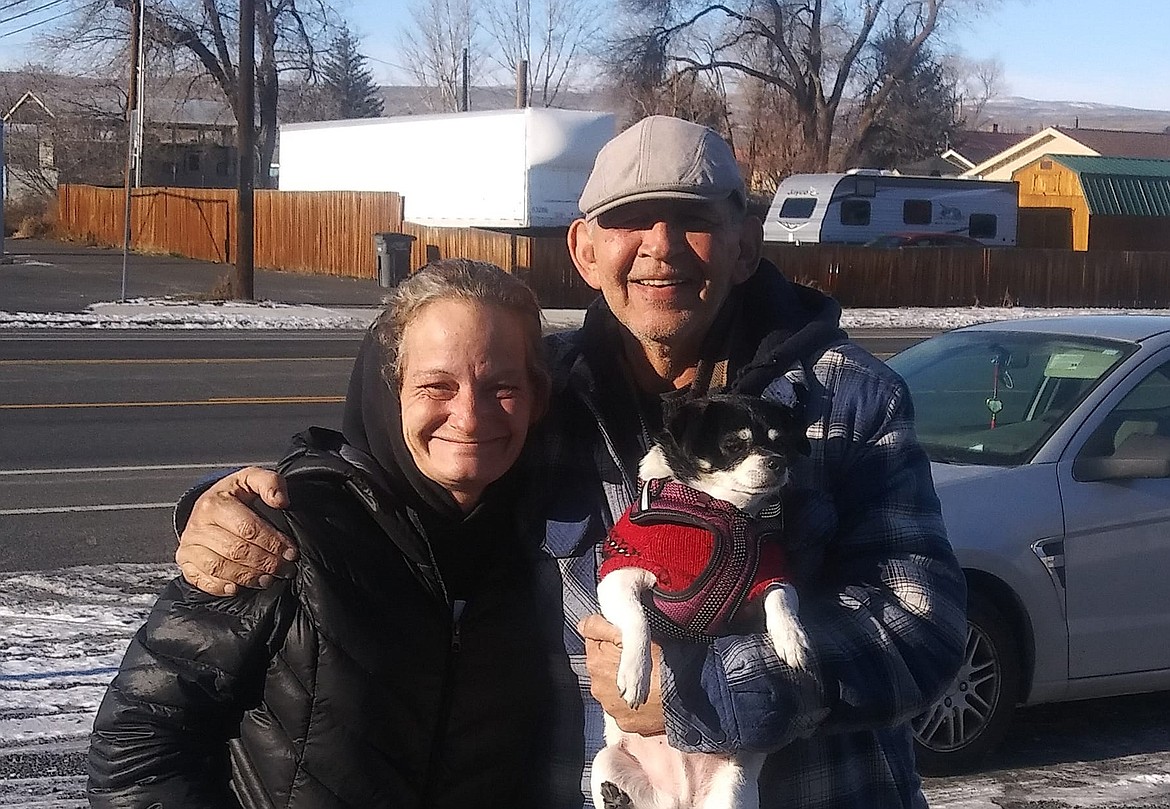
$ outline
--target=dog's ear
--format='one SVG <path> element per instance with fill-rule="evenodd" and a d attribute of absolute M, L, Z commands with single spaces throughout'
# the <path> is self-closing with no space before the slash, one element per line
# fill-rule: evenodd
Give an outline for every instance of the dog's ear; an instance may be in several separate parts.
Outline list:
<path fill-rule="evenodd" d="M 763 404 L 762 413 L 769 426 L 779 431 L 779 439 L 786 452 L 808 456 L 811 452 L 811 446 L 805 433 L 805 425 L 802 416 L 802 410 L 767 400 L 761 400 Z"/>
<path fill-rule="evenodd" d="M 708 399 L 671 399 L 666 405 L 664 415 L 664 424 L 665 432 L 676 441 L 681 440 L 690 433 L 696 430 L 700 430 L 711 403 Z"/>

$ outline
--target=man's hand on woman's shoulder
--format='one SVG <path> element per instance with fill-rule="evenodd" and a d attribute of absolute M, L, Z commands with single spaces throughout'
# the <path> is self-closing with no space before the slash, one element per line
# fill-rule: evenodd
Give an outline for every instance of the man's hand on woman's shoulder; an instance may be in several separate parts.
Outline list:
<path fill-rule="evenodd" d="M 287 576 L 297 553 L 293 543 L 249 507 L 259 501 L 273 508 L 288 507 L 288 497 L 283 477 L 275 472 L 256 467 L 247 467 L 222 478 L 197 498 L 181 537 L 175 558 L 184 578 L 193 586 L 209 594 L 226 596 L 236 594 L 239 587 L 266 588 L 278 577 Z"/>

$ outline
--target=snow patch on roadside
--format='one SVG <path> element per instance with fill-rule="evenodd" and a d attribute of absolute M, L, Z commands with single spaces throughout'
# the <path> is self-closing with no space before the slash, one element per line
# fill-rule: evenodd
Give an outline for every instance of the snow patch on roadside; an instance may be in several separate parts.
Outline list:
<path fill-rule="evenodd" d="M 113 328 L 194 330 L 199 329 L 364 329 L 371 321 L 376 310 L 364 308 L 331 308 L 309 305 L 294 305 L 269 302 L 208 302 L 165 298 L 161 299 L 136 299 L 123 302 L 96 303 L 79 313 L 44 313 L 0 312 L 0 328 L 81 328 L 92 329 Z"/>
<path fill-rule="evenodd" d="M 14 746 L 84 740 L 92 724 L 93 715 L 134 631 L 142 622 L 164 584 L 176 575 L 174 565 L 120 565 L 66 568 L 61 571 L 0 574 L 0 708 L 0 755 Z"/>
<path fill-rule="evenodd" d="M 998 772 L 963 778 L 927 779 L 925 790 L 931 809 L 1001 809 L 1005 806 L 1023 806 L 1033 803 L 1052 808 L 1085 809 L 1146 806 L 1152 803 L 1163 805 L 1170 780 L 1170 761 L 1165 753 L 1132 755 L 1106 759 Z"/>
<path fill-rule="evenodd" d="M 0 328 L 161 329 L 191 330 L 204 329 L 253 329 L 294 330 L 365 329 L 381 309 L 377 307 L 333 307 L 302 304 L 298 305 L 270 302 L 208 301 L 168 298 L 151 299 L 139 298 L 121 302 L 94 303 L 81 313 L 50 313 L 0 312 Z M 1125 310 L 1090 308 L 1041 309 L 1022 307 L 954 307 L 944 308 L 906 307 L 899 308 L 848 309 L 843 312 L 841 323 L 845 329 L 878 328 L 905 328 L 948 329 L 982 322 L 1029 317 L 1050 317 L 1063 315 L 1119 313 L 1138 314 L 1166 314 L 1168 310 L 1144 309 Z M 544 318 L 549 328 L 564 329 L 578 327 L 583 320 L 584 309 L 544 309 Z"/>

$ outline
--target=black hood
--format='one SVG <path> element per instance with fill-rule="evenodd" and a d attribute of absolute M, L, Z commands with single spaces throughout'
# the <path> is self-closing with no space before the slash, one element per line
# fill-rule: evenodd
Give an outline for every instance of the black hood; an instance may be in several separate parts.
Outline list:
<path fill-rule="evenodd" d="M 763 260 L 754 275 L 736 289 L 728 305 L 738 310 L 732 327 L 742 331 L 734 341 L 733 355 L 729 358 L 731 375 L 730 392 L 759 395 L 770 382 L 800 361 L 814 358 L 830 346 L 848 338 L 840 326 L 841 307 L 834 299 L 814 289 L 788 281 L 770 261 Z"/>

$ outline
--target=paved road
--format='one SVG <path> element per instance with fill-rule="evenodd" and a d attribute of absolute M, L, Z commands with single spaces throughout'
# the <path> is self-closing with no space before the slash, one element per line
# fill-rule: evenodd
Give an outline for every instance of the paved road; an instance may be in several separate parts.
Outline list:
<path fill-rule="evenodd" d="M 218 470 L 278 460 L 290 435 L 309 425 L 338 426 L 349 369 L 360 339 L 359 333 L 173 333 L 47 331 L 0 334 L 0 570 L 50 569 L 77 564 L 168 561 L 174 551 L 169 524 L 170 505 L 192 482 Z M 918 337 L 887 333 L 866 341 L 878 353 L 887 353 Z"/>
<path fill-rule="evenodd" d="M 169 524 L 170 504 L 194 481 L 218 469 L 278 460 L 291 434 L 309 425 L 338 426 L 346 381 L 361 335 L 351 333 L 194 335 L 28 332 L 0 336 L 0 570 L 50 569 L 76 564 L 167 561 L 174 551 Z"/>

